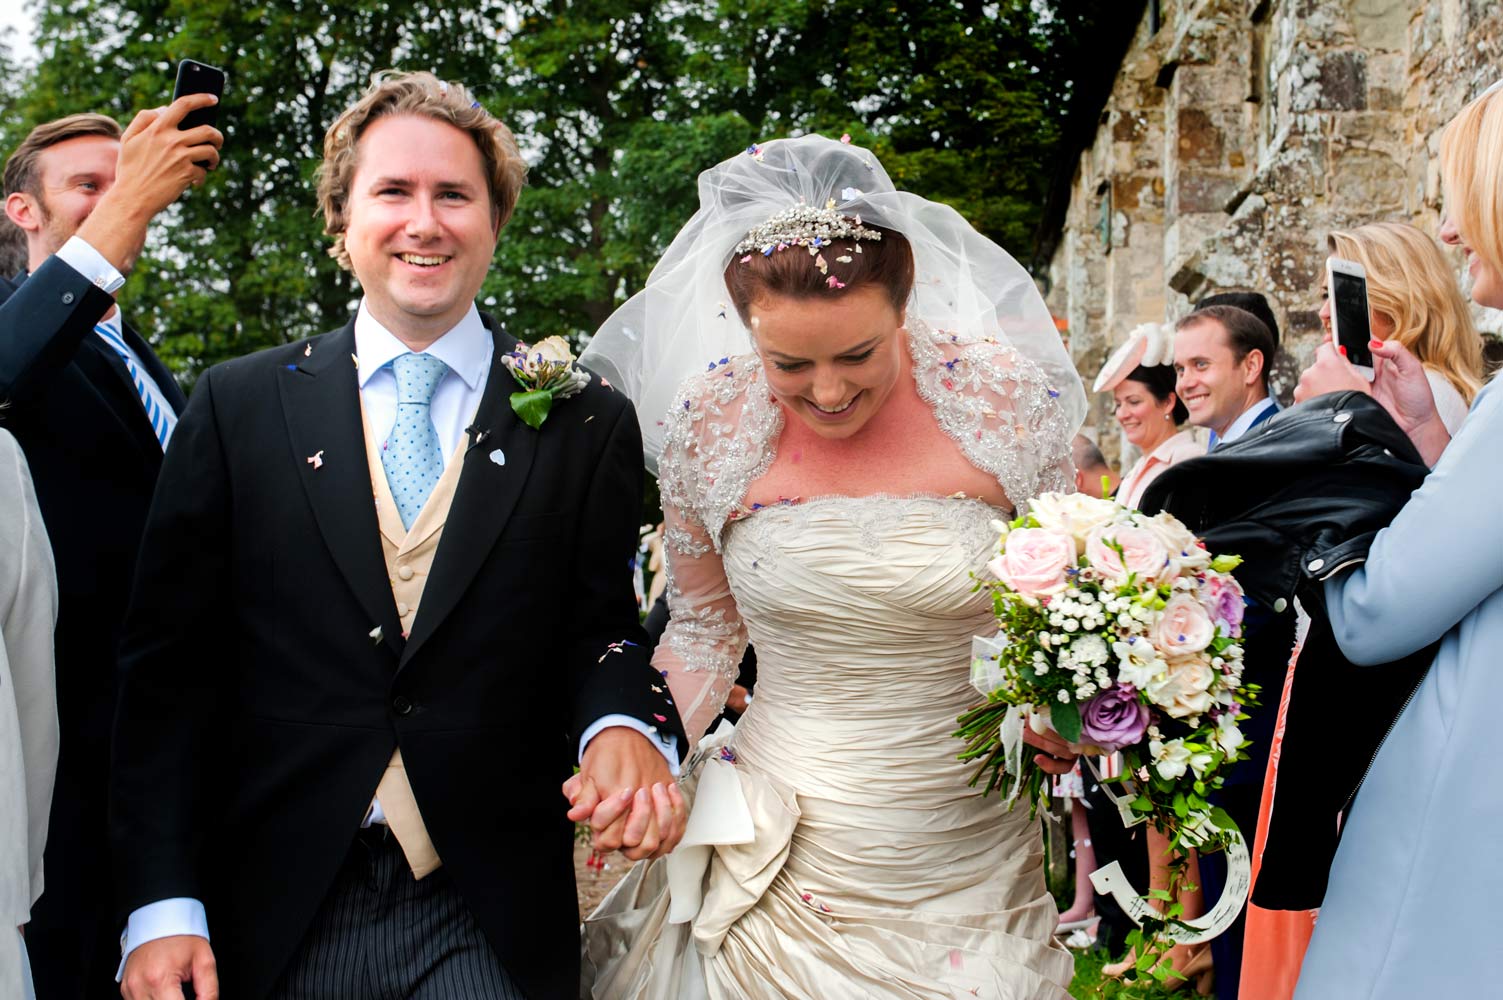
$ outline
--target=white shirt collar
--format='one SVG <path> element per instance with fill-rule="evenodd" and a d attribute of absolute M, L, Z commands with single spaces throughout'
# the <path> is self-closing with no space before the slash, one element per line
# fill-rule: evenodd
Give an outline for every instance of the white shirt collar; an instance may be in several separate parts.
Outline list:
<path fill-rule="evenodd" d="M 1270 408 L 1276 408 L 1277 404 L 1271 397 L 1265 397 L 1247 410 L 1232 423 L 1225 434 L 1218 436 L 1218 443 L 1226 443 L 1236 440 L 1250 429 L 1256 419 L 1265 411 Z"/>
<path fill-rule="evenodd" d="M 456 325 L 433 342 L 424 352 L 439 358 L 474 391 L 487 376 L 492 350 L 492 337 L 482 322 L 473 302 L 464 317 Z M 359 383 L 362 390 L 372 376 L 401 354 L 407 353 L 411 350 L 373 316 L 362 299 L 355 320 L 354 331 Z"/>

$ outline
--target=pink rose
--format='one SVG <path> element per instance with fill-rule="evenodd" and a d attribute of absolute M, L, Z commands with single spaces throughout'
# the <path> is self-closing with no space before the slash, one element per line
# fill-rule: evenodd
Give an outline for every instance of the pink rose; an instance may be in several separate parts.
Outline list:
<path fill-rule="evenodd" d="M 1121 524 L 1098 527 L 1092 531 L 1087 540 L 1085 554 L 1093 567 L 1110 577 L 1124 578 L 1134 573 L 1140 581 L 1157 582 L 1169 568 L 1168 551 L 1158 534 L 1150 529 Z M 1121 553 L 1108 544 L 1109 540 L 1121 548 Z"/>
<path fill-rule="evenodd" d="M 1209 571 L 1205 576 L 1200 592 L 1202 604 L 1215 623 L 1221 626 L 1229 637 L 1240 637 L 1245 605 L 1243 591 L 1232 576 Z"/>
<path fill-rule="evenodd" d="M 1002 582 L 1021 594 L 1036 597 L 1054 594 L 1064 590 L 1067 584 L 1066 570 L 1074 566 L 1076 559 L 1075 541 L 1070 535 L 1045 529 L 1020 528 L 1012 531 L 1006 536 L 1003 553 L 989 563 L 988 568 Z"/>
<path fill-rule="evenodd" d="M 1215 626 L 1203 605 L 1197 600 L 1186 594 L 1177 593 L 1168 600 L 1155 630 L 1154 639 L 1155 646 L 1168 659 L 1199 653 L 1210 644 L 1215 634 Z"/>

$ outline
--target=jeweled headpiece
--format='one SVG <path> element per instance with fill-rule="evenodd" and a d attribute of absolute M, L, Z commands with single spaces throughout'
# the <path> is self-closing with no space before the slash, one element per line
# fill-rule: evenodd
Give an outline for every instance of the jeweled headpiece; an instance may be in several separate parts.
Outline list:
<path fill-rule="evenodd" d="M 813 252 L 837 239 L 854 240 L 881 240 L 881 232 L 862 226 L 858 215 L 853 221 L 835 210 L 833 198 L 824 209 L 802 204 L 777 214 L 751 230 L 734 249 L 734 254 L 741 255 L 756 250 L 767 256 L 780 249 L 795 246 L 807 246 Z"/>

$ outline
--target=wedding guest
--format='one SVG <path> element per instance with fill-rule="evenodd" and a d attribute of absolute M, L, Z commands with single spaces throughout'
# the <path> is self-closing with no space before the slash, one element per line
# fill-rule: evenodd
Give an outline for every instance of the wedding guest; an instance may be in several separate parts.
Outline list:
<path fill-rule="evenodd" d="M 188 112 L 214 103 L 213 95 L 193 95 L 162 109 L 140 112 L 123 134 L 114 119 L 95 114 L 74 115 L 33 128 L 4 166 L 5 212 L 25 236 L 27 270 L 13 278 L 0 277 L 0 400 L 9 404 L 5 422 L 26 454 L 56 560 L 60 598 L 56 658 L 61 744 L 47 850 L 48 890 L 34 909 L 28 936 L 39 994 L 46 1000 L 75 1000 L 113 993 L 120 933 L 109 912 L 110 871 L 106 843 L 110 729 L 116 704 L 116 653 L 145 519 L 167 444 L 186 401 L 170 373 L 119 310 L 115 296 L 141 252 L 150 222 L 207 173 L 198 163 L 217 164 L 222 135 L 209 125 L 181 132 L 177 126 Z"/>
<path fill-rule="evenodd" d="M 1481 384 L 1481 340 L 1457 281 L 1434 239 L 1408 224 L 1384 222 L 1330 234 L 1328 243 L 1332 256 L 1360 263 L 1366 271 L 1371 333 L 1379 340 L 1394 340 L 1408 347 L 1424 363 L 1426 376 L 1447 430 L 1455 434 Z M 1318 909 L 1269 909 L 1249 902 L 1241 993 L 1269 1000 L 1289 1000 L 1294 992 L 1302 961 L 1317 920 Z M 1290 662 L 1281 695 L 1252 854 L 1254 880 L 1259 877 L 1274 797 L 1299 653 Z M 1322 270 L 1320 318 L 1329 337 L 1331 304 Z M 1324 659 L 1318 669 L 1330 670 Z"/>
<path fill-rule="evenodd" d="M 1380 663 L 1439 644 L 1433 662 L 1381 746 L 1349 815 L 1296 994 L 1297 1000 L 1396 1000 L 1417 997 L 1482 997 L 1497 993 L 1495 910 L 1503 891 L 1503 873 L 1457 841 L 1458 830 L 1495 831 L 1503 814 L 1503 790 L 1494 782 L 1477 780 L 1477 765 L 1497 744 L 1496 706 L 1503 697 L 1496 651 L 1503 638 L 1503 581 L 1495 555 L 1503 545 L 1495 498 L 1503 488 L 1495 441 L 1503 431 L 1503 396 L 1494 382 L 1483 389 L 1453 442 L 1449 439 L 1420 360 L 1400 342 L 1374 341 L 1375 378 L 1370 387 L 1329 344 L 1321 345 L 1314 365 L 1302 377 L 1297 399 L 1342 390 L 1372 391 L 1434 469 L 1389 527 L 1375 537 L 1365 562 L 1334 576 L 1324 584 L 1332 625 L 1343 654 L 1358 664 Z M 1466 107 L 1442 133 L 1440 152 L 1447 216 L 1441 239 L 1464 250 L 1476 304 L 1503 309 L 1503 90 L 1496 85 Z"/>
<path fill-rule="evenodd" d="M 1176 326 L 1174 357 L 1179 397 L 1186 405 L 1191 423 L 1211 429 L 1210 451 L 1237 440 L 1273 417 L 1279 410 L 1269 391 L 1269 371 L 1277 351 L 1275 338 L 1267 324 L 1245 308 L 1213 303 L 1183 317 Z M 1245 679 L 1269 692 L 1276 691 L 1286 672 L 1294 639 L 1294 610 L 1256 605 L 1249 608 L 1244 624 Z M 1243 731 L 1251 742 L 1247 758 L 1229 769 L 1224 786 L 1210 797 L 1215 805 L 1223 807 L 1246 836 L 1255 828 L 1276 713 L 1265 710 L 1254 715 Z M 1237 1000 L 1244 921 L 1242 917 L 1209 945 L 1216 971 L 1218 995 L 1224 1000 Z M 1225 885 L 1225 857 L 1220 853 L 1201 860 L 1199 882 L 1207 902 L 1218 898 Z"/>
<path fill-rule="evenodd" d="M 51 550 L 24 455 L 13 436 L 0 428 L 0 920 L 9 926 L 0 925 L 0 995 L 30 1000 L 34 995 L 24 933 L 33 906 L 44 889 L 43 849 L 46 842 L 59 742 L 52 634 L 57 618 L 57 587 Z"/>
<path fill-rule="evenodd" d="M 1072 458 L 1076 471 L 1075 479 L 1076 491 L 1098 498 L 1115 495 L 1121 480 L 1106 460 L 1096 443 L 1083 434 L 1077 434 L 1072 442 Z"/>
<path fill-rule="evenodd" d="M 1206 453 L 1189 429 L 1180 430 L 1190 414 L 1176 392 L 1176 374 L 1173 365 L 1174 331 L 1159 324 L 1142 324 L 1132 332 L 1127 342 L 1109 358 L 1096 379 L 1093 391 L 1113 393 L 1115 417 L 1126 439 L 1139 451 L 1139 459 L 1124 475 L 1116 496 L 1126 507 L 1135 507 L 1148 485 L 1165 469 L 1177 462 Z"/>
<path fill-rule="evenodd" d="M 1366 272 L 1371 331 L 1378 340 L 1396 340 L 1411 351 L 1424 366 L 1437 409 L 1448 432 L 1455 434 L 1482 385 L 1483 362 L 1482 342 L 1454 272 L 1431 237 L 1411 225 L 1385 222 L 1332 233 L 1327 240 L 1332 256 L 1360 263 Z M 1331 334 L 1331 308 L 1323 269 L 1320 290 L 1322 303 L 1319 315 L 1326 333 Z"/>

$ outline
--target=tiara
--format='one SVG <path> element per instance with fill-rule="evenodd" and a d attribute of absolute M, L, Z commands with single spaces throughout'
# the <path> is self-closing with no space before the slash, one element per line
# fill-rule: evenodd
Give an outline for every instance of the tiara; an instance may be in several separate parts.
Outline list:
<path fill-rule="evenodd" d="M 862 226 L 858 215 L 852 220 L 835 210 L 833 198 L 824 209 L 801 204 L 776 215 L 749 231 L 745 237 L 734 249 L 734 254 L 741 255 L 756 250 L 767 256 L 778 250 L 793 246 L 808 246 L 811 253 L 837 239 L 881 241 L 881 232 Z"/>

